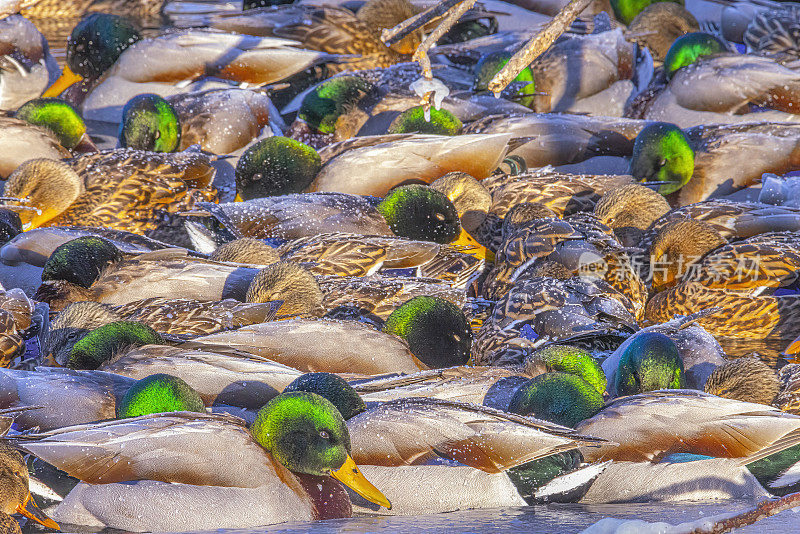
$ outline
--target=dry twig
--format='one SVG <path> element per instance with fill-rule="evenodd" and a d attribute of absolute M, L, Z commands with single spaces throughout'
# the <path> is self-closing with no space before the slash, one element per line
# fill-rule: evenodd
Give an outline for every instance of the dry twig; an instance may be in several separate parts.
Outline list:
<path fill-rule="evenodd" d="M 488 89 L 498 94 L 526 67 L 546 50 L 562 34 L 566 31 L 578 16 L 593 0 L 570 0 L 549 23 L 509 60 L 507 64 L 495 75 L 488 85 Z"/>

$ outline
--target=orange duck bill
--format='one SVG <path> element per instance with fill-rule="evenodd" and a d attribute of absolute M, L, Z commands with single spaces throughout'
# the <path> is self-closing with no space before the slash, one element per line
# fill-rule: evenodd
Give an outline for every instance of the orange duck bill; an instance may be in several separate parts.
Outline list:
<path fill-rule="evenodd" d="M 16 512 L 48 528 L 60 531 L 60 527 L 54 520 L 50 518 L 39 509 L 29 492 L 23 504 L 17 506 Z"/>
<path fill-rule="evenodd" d="M 338 470 L 331 472 L 332 476 L 364 498 L 369 501 L 391 510 L 391 502 L 371 483 L 367 479 L 360 471 L 352 458 L 348 455 L 344 463 Z"/>

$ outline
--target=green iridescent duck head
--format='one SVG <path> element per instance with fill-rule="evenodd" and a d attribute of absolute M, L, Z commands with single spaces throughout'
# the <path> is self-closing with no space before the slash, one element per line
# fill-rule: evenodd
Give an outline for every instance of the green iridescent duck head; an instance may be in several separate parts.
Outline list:
<path fill-rule="evenodd" d="M 683 35 L 675 40 L 669 49 L 664 60 L 664 68 L 667 79 L 671 79 L 674 74 L 681 68 L 694 63 L 699 57 L 721 53 L 728 52 L 726 45 L 717 37 L 708 33 L 698 32 L 694 32 Z"/>
<path fill-rule="evenodd" d="M 645 332 L 635 336 L 621 355 L 614 383 L 614 387 L 617 396 L 630 395 L 662 389 L 680 389 L 685 387 L 683 361 L 674 342 L 668 337 L 662 334 L 654 332 Z"/>
<path fill-rule="evenodd" d="M 321 167 L 321 158 L 313 148 L 291 138 L 274 136 L 262 140 L 249 147 L 242 156 L 236 166 L 235 175 L 238 197 L 244 200 L 302 192 L 311 184 Z"/>
<path fill-rule="evenodd" d="M 369 501 L 391 509 L 389 500 L 363 476 L 349 454 L 351 445 L 349 432 L 342 416 L 330 401 L 314 393 L 298 391 L 281 394 L 273 399 L 261 409 L 250 429 L 253 438 L 283 466 L 295 473 L 317 476 L 332 476 Z"/>
<path fill-rule="evenodd" d="M 71 150 L 78 146 L 85 138 L 86 130 L 85 122 L 73 106 L 66 102 L 55 98 L 38 98 L 27 102 L 18 109 L 15 116 L 20 119 L 32 124 L 42 127 L 52 132 L 56 137 L 61 145 Z"/>
<path fill-rule="evenodd" d="M 123 259 L 123 255 L 115 245 L 106 239 L 95 236 L 85 236 L 67 242 L 57 247 L 46 261 L 42 273 L 42 282 L 61 280 L 86 288 L 90 287 L 106 267 Z"/>
<path fill-rule="evenodd" d="M 574 375 L 580 377 L 595 388 L 602 395 L 606 389 L 606 376 L 597 360 L 586 350 L 578 347 L 563 345 L 550 345 L 534 352 L 525 360 L 524 364 L 527 372 L 531 375 L 557 371 Z"/>
<path fill-rule="evenodd" d="M 404 339 L 408 343 L 410 351 L 422 362 L 431 368 L 443 368 L 466 364 L 470 357 L 473 334 L 466 316 L 455 304 L 440 298 L 428 296 L 416 296 L 395 309 L 386 320 L 383 330 Z"/>
<path fill-rule="evenodd" d="M 318 315 L 322 309 L 323 295 L 318 282 L 312 273 L 296 263 L 288 261 L 280 261 L 272 264 L 258 272 L 251 282 L 245 297 L 246 302 L 261 303 L 277 301 L 283 301 L 277 313 L 282 316 L 291 315 Z"/>
<path fill-rule="evenodd" d="M 282 392 L 286 393 L 296 391 L 301 391 L 318 394 L 331 402 L 338 410 L 346 421 L 354 416 L 366 410 L 366 405 L 354 388 L 343 378 L 336 374 L 324 372 L 316 372 L 302 375 L 289 384 Z"/>
<path fill-rule="evenodd" d="M 457 135 L 461 130 L 463 126 L 462 122 L 450 112 L 444 109 L 430 108 L 429 120 L 426 119 L 423 106 L 420 105 L 407 109 L 395 118 L 387 130 L 389 134 L 413 133 L 452 136 Z"/>
<path fill-rule="evenodd" d="M 512 56 L 509 52 L 497 51 L 483 56 L 478 62 L 475 67 L 473 89 L 479 92 L 488 91 L 488 85 L 491 80 L 508 62 Z M 519 98 L 518 102 L 522 105 L 530 108 L 534 105 L 535 85 L 533 73 L 530 66 L 526 66 L 511 82 L 527 82 L 518 92 Z"/>
<path fill-rule="evenodd" d="M 93 330 L 74 344 L 65 366 L 74 369 L 96 369 L 105 362 L 130 348 L 151 344 L 165 344 L 164 339 L 150 327 L 141 323 L 129 321 L 116 321 Z"/>
<path fill-rule="evenodd" d="M 595 415 L 603 406 L 604 402 L 602 396 L 595 387 L 576 375 L 562 372 L 551 372 L 537 376 L 521 386 L 517 391 L 511 401 L 508 411 L 514 413 L 525 416 L 531 415 L 541 419 L 565 426 L 574 427 L 582 421 Z"/>
<path fill-rule="evenodd" d="M 461 230 L 459 215 L 454 205 L 444 193 L 424 185 L 414 184 L 395 188 L 388 193 L 382 202 L 378 204 L 377 209 L 384 217 L 390 228 L 396 235 L 413 239 L 431 241 L 442 244 L 447 244 L 458 238 Z"/>
<path fill-rule="evenodd" d="M 131 386 L 123 397 L 116 405 L 116 415 L 117 419 L 137 417 L 150 414 L 183 411 L 205 413 L 205 406 L 199 394 L 192 387 L 179 377 L 167 374 L 159 373 L 141 379 Z"/>
<path fill-rule="evenodd" d="M 118 134 L 120 146 L 144 151 L 163 152 L 174 152 L 180 146 L 181 131 L 178 116 L 172 105 L 161 97 L 154 94 L 141 94 L 128 101 L 124 107 Z"/>
<path fill-rule="evenodd" d="M 375 86 L 361 77 L 344 75 L 328 79 L 319 84 L 304 97 L 298 112 L 298 117 L 316 131 L 323 134 L 333 134 L 337 129 L 337 122 L 347 113 L 354 109 L 363 98 L 375 90 Z"/>
<path fill-rule="evenodd" d="M 635 139 L 629 173 L 639 181 L 659 181 L 670 182 L 663 185 L 659 188 L 659 193 L 665 195 L 675 192 L 685 185 L 691 178 L 694 172 L 694 152 L 685 133 L 675 125 L 661 122 L 655 122 L 642 129 Z"/>
<path fill-rule="evenodd" d="M 774 402 L 781 389 L 781 382 L 773 369 L 758 357 L 750 356 L 731 360 L 716 368 L 709 376 L 704 387 L 704 391 L 718 396 L 746 402 L 751 402 L 770 405 Z"/>
<path fill-rule="evenodd" d="M 648 6 L 659 1 L 672 1 L 682 6 L 684 5 L 683 0 L 675 1 L 677 0 L 610 0 L 610 2 L 616 18 L 625 25 L 629 25 L 640 12 Z"/>
<path fill-rule="evenodd" d="M 61 77 L 42 96 L 47 97 L 55 97 L 71 85 L 84 79 L 96 80 L 113 65 L 126 49 L 141 39 L 141 35 L 131 22 L 121 16 L 104 13 L 93 13 L 83 18 L 73 29 L 67 43 L 67 60 Z"/>

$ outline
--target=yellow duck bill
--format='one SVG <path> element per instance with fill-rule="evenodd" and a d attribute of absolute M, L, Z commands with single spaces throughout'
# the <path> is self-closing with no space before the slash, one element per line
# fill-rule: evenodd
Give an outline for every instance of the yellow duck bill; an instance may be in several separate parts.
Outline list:
<path fill-rule="evenodd" d="M 60 526 L 52 519 L 39 509 L 29 492 L 23 504 L 17 506 L 16 512 L 31 520 L 35 521 L 48 528 L 60 531 Z"/>
<path fill-rule="evenodd" d="M 83 80 L 83 77 L 72 72 L 69 67 L 65 65 L 63 69 L 61 77 L 41 95 L 44 97 L 57 97 L 65 90 L 72 85 Z"/>
<path fill-rule="evenodd" d="M 391 510 L 391 502 L 371 483 L 366 478 L 360 471 L 352 458 L 348 455 L 344 463 L 338 470 L 331 472 L 331 475 L 361 496 L 369 501 Z"/>

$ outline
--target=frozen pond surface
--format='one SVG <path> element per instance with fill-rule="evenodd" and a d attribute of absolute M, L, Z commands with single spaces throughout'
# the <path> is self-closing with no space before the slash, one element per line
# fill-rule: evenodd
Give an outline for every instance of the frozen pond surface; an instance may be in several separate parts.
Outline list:
<path fill-rule="evenodd" d="M 750 502 L 727 502 L 723 503 L 695 504 L 688 503 L 596 505 L 556 504 L 515 508 L 475 510 L 431 515 L 412 516 L 361 517 L 349 519 L 320 521 L 313 523 L 290 523 L 263 527 L 256 529 L 222 530 L 212 531 L 217 534 L 298 533 L 312 532 L 316 534 L 389 532 L 404 533 L 414 533 L 483 534 L 513 532 L 533 534 L 563 533 L 568 534 L 578 533 L 605 517 L 624 519 L 637 519 L 652 522 L 666 522 L 673 524 L 696 521 L 710 516 L 740 512 L 752 507 Z M 800 532 L 800 507 L 757 522 L 751 526 L 735 530 L 736 534 L 763 534 Z M 62 525 L 63 532 L 90 532 L 80 528 L 71 529 L 68 525 Z"/>

